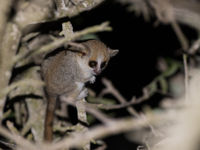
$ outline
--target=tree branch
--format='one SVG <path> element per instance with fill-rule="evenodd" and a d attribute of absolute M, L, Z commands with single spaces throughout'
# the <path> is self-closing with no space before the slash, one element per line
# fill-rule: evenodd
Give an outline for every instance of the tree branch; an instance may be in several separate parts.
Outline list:
<path fill-rule="evenodd" d="M 49 145 L 43 145 L 43 149 L 54 150 L 60 149 L 64 147 L 67 148 L 76 148 L 80 147 L 91 140 L 92 139 L 97 139 L 102 138 L 107 136 L 116 134 L 132 130 L 141 128 L 145 126 L 147 126 L 147 121 L 150 122 L 154 122 L 154 121 L 158 122 L 162 120 L 162 114 L 157 114 L 159 115 L 154 115 L 154 117 L 151 117 L 150 115 L 145 119 L 141 119 L 143 118 L 137 119 L 131 118 L 121 119 L 115 120 L 109 124 L 103 125 L 101 125 L 94 127 L 87 132 L 83 133 L 78 133 L 68 137 L 59 142 Z"/>
<path fill-rule="evenodd" d="M 1 48 L 1 44 L 5 29 L 7 22 L 8 14 L 10 11 L 11 6 L 12 2 L 12 0 L 5 0 L 7 1 L 3 0 L 0 0 L 0 5 L 1 3 L 0 8 L 0 36 L 1 34 L 0 39 L 0 46 Z"/>
<path fill-rule="evenodd" d="M 48 52 L 57 48 L 61 46 L 66 43 L 76 39 L 86 34 L 98 32 L 107 31 L 111 31 L 111 27 L 108 26 L 109 23 L 108 22 L 104 22 L 104 23 L 95 26 L 89 27 L 81 31 L 75 32 L 72 36 L 68 37 L 65 37 L 56 39 L 52 42 L 48 44 L 43 46 L 37 50 L 27 51 L 24 52 L 19 54 L 14 58 L 13 63 L 16 63 L 20 61 L 25 58 L 27 59 L 23 60 L 25 62 L 22 62 L 23 65 L 30 61 L 30 58 L 36 55 L 38 55 L 42 53 Z"/>
<path fill-rule="evenodd" d="M 55 0 L 56 5 L 57 7 L 57 11 L 55 15 L 58 18 L 67 17 L 65 16 L 70 17 L 72 17 L 77 15 L 78 14 L 79 14 L 84 11 L 88 11 L 95 7 L 104 1 L 105 0 L 83 0 L 81 1 L 73 0 L 73 4 L 71 4 L 71 6 L 69 1 L 67 5 L 64 0 Z"/>

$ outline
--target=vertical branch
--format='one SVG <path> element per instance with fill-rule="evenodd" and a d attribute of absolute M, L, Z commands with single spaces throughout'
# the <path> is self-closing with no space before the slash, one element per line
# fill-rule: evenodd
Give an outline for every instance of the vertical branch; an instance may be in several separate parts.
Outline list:
<path fill-rule="evenodd" d="M 31 23 L 35 23 L 45 19 L 49 17 L 50 11 L 50 6 L 43 2 L 41 2 L 40 6 L 39 4 L 37 5 L 33 3 L 26 3 L 29 5 L 23 5 L 24 7 L 23 8 L 19 7 L 16 14 L 10 22 L 6 25 L 6 16 L 8 12 L 9 8 L 8 8 L 11 4 L 12 0 L 1 0 L 0 12 L 0 39 L 1 43 L 0 52 L 0 90 L 4 89 L 8 84 L 11 76 L 11 71 L 15 64 L 14 59 L 15 54 L 16 56 L 16 51 L 17 51 L 21 36 L 21 33 L 24 27 Z M 4 35 L 1 34 L 4 30 Z M 50 0 L 48 3 L 52 3 Z M 0 97 L 1 100 L 4 97 Z"/>
<path fill-rule="evenodd" d="M 12 3 L 12 0 L 5 0 L 7 1 L 3 0 L 0 0 L 0 5 L 1 3 L 0 8 L 0 36 L 1 34 L 0 39 L 0 47 L 1 45 L 1 44 L 4 33 L 7 21 L 8 14 L 10 10 L 10 7 Z"/>
<path fill-rule="evenodd" d="M 12 60 L 16 53 L 20 39 L 21 35 L 21 33 L 19 29 L 16 24 L 10 23 L 6 25 L 5 33 L 2 40 L 2 44 L 0 48 L 0 91 L 1 91 L 8 85 L 12 72 L 13 64 L 13 60 Z M 1 112 L 0 113 L 0 117 L 2 117 L 3 112 L 4 102 L 1 102 L 2 105 L 0 107 Z M 0 97 L 0 99 L 4 101 L 5 99 L 5 97 Z"/>
<path fill-rule="evenodd" d="M 179 26 L 176 22 L 172 22 L 171 24 L 176 34 L 183 49 L 184 51 L 185 49 L 185 51 L 189 49 L 189 46 L 188 41 L 182 31 Z M 184 79 L 185 85 L 185 101 L 188 101 L 188 83 L 189 85 L 188 81 L 189 83 L 188 78 L 189 80 L 188 71 L 187 56 L 186 54 L 183 54 L 183 62 L 184 66 L 185 80 Z"/>
<path fill-rule="evenodd" d="M 8 83 L 11 75 L 11 70 L 13 66 L 12 58 L 15 56 L 17 48 L 18 48 L 19 40 L 20 42 L 21 33 L 19 29 L 15 24 L 9 23 L 6 27 L 5 31 L 5 35 L 3 36 L 0 56 L 0 61 L 1 59 L 0 66 L 0 90 L 6 87 Z M 9 58 L 9 62 L 8 60 Z"/>
<path fill-rule="evenodd" d="M 44 120 L 45 116 L 44 105 L 43 101 L 41 99 L 37 99 L 32 98 L 28 99 L 27 100 L 29 114 L 29 118 L 23 129 L 21 133 L 23 136 L 31 129 L 34 139 L 36 142 L 41 143 L 43 141 L 44 125 Z"/>
<path fill-rule="evenodd" d="M 76 103 L 76 106 L 78 115 L 78 119 L 83 122 L 87 124 L 88 124 L 87 120 L 87 116 L 84 103 L 85 103 L 85 99 L 80 99 L 82 100 L 78 100 Z"/>
<path fill-rule="evenodd" d="M 85 99 L 80 99 L 82 100 L 78 100 L 76 103 L 76 105 L 78 116 L 78 120 L 84 123 L 88 124 L 87 117 L 87 115 L 84 103 L 86 102 Z M 88 130 L 89 129 L 85 126 L 81 124 L 80 125 L 81 129 L 80 127 L 80 132 L 87 132 Z M 90 143 L 86 143 L 83 147 L 84 150 L 90 150 Z"/>
<path fill-rule="evenodd" d="M 189 47 L 188 40 L 187 39 L 180 28 L 180 27 L 174 20 L 171 24 L 174 31 L 177 37 L 178 38 L 182 48 L 185 50 L 187 50 Z"/>
<path fill-rule="evenodd" d="M 184 66 L 185 80 L 184 78 L 185 86 L 185 101 L 188 102 L 189 98 L 188 92 L 189 80 L 188 82 L 189 77 L 188 72 L 187 57 L 187 55 L 185 54 L 183 54 L 183 60 Z"/>

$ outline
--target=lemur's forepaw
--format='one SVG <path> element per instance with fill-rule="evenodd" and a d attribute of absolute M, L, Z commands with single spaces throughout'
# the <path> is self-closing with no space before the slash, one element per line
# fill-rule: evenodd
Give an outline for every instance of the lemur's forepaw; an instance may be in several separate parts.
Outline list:
<path fill-rule="evenodd" d="M 84 88 L 80 93 L 78 97 L 78 99 L 82 99 L 88 96 L 88 92 L 87 88 Z"/>
<path fill-rule="evenodd" d="M 92 76 L 89 81 L 92 85 L 95 81 L 96 79 L 96 77 L 95 76 Z"/>

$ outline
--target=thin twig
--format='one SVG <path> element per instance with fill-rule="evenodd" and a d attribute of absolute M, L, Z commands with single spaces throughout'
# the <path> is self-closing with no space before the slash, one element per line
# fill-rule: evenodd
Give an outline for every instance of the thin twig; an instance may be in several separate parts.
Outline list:
<path fill-rule="evenodd" d="M 185 102 L 188 102 L 189 98 L 189 92 L 188 94 L 189 86 L 189 82 L 188 78 L 189 80 L 188 70 L 187 59 L 187 55 L 185 54 L 183 54 L 183 59 L 184 67 L 185 79 L 184 77 L 185 87 Z"/>
<path fill-rule="evenodd" d="M 106 87 L 100 94 L 100 96 L 101 96 L 107 93 L 112 93 L 112 95 L 116 97 L 119 102 L 123 104 L 123 103 L 127 103 L 126 99 L 122 96 L 116 88 L 114 88 L 114 87 L 110 81 L 104 78 L 102 81 Z M 132 115 L 137 116 L 135 117 L 139 117 L 138 113 L 130 106 L 128 107 L 127 108 L 128 112 Z M 135 99 L 133 97 L 132 103 Z"/>
<path fill-rule="evenodd" d="M 182 50 L 188 50 L 189 46 L 187 38 L 185 36 L 182 31 L 180 27 L 176 22 L 172 22 L 171 24 L 173 29 L 176 34 L 177 38 L 178 38 L 182 48 L 184 49 Z"/>
<path fill-rule="evenodd" d="M 117 104 L 99 104 L 89 103 L 85 103 L 86 107 L 99 108 L 99 109 L 110 110 L 120 109 L 128 107 L 132 106 L 130 105 L 138 104 L 146 100 L 147 99 L 149 98 L 147 97 L 143 95 L 144 96 L 140 96 L 142 97 L 135 99 L 137 98 L 133 97 L 132 100 L 124 102 L 125 103 Z"/>
<path fill-rule="evenodd" d="M 199 50 L 200 44 L 200 39 L 199 38 L 195 41 L 194 42 L 190 48 L 189 47 L 188 53 L 192 55 L 197 54 L 195 53 Z"/>

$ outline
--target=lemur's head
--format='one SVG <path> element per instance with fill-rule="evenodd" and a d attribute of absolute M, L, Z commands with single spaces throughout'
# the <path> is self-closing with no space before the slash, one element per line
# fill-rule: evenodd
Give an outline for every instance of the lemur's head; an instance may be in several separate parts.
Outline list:
<path fill-rule="evenodd" d="M 79 53 L 78 58 L 79 56 L 78 62 L 81 67 L 84 71 L 88 71 L 93 75 L 97 75 L 101 73 L 102 71 L 107 65 L 111 57 L 115 56 L 118 52 L 118 50 L 113 50 L 107 47 L 105 44 L 98 40 L 89 40 L 85 42 L 82 42 L 81 44 L 83 47 L 81 53 Z"/>

